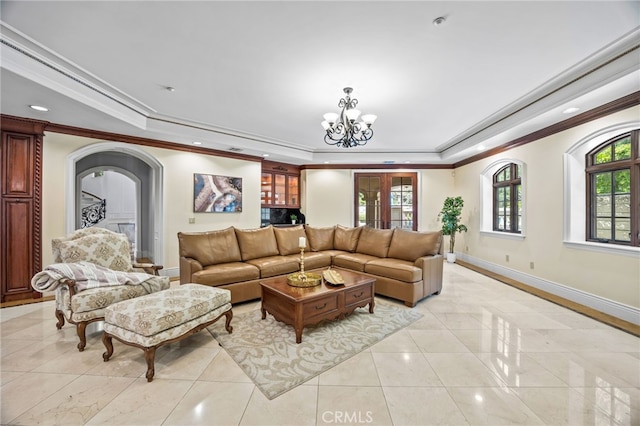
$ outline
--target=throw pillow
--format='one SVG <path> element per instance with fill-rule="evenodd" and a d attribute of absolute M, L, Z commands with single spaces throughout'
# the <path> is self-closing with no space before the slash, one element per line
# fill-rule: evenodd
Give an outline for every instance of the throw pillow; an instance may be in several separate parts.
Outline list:
<path fill-rule="evenodd" d="M 305 225 L 305 229 L 308 240 L 308 244 L 310 251 L 314 252 L 334 249 L 334 237 L 335 227 L 327 227 L 321 228 Z"/>
<path fill-rule="evenodd" d="M 82 261 L 90 262 L 116 271 L 129 272 L 132 270 L 130 247 L 128 239 L 125 234 L 110 233 L 112 234 L 95 234 L 60 242 L 58 248 L 59 248 L 60 260 L 63 263 L 72 263 Z"/>
<path fill-rule="evenodd" d="M 337 225 L 335 229 L 334 238 L 334 248 L 337 250 L 341 250 L 351 252 L 355 252 L 357 247 L 359 237 L 362 227 L 349 228 Z"/>

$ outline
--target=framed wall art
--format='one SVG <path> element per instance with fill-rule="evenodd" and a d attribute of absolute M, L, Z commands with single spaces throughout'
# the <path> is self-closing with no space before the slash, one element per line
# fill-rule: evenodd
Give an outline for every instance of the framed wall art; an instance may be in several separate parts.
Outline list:
<path fill-rule="evenodd" d="M 213 213 L 238 212 L 242 212 L 242 178 L 206 174 L 194 173 L 194 212 Z"/>

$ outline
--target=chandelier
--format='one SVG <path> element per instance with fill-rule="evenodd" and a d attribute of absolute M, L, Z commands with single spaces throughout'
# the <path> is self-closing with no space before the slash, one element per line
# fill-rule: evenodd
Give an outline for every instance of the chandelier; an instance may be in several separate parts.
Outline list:
<path fill-rule="evenodd" d="M 340 147 L 349 148 L 364 145 L 370 140 L 373 135 L 373 130 L 370 128 L 378 116 L 369 113 L 360 117 L 361 111 L 355 108 L 359 100 L 350 98 L 353 89 L 349 87 L 344 88 L 345 97 L 339 100 L 338 107 L 342 109 L 340 114 L 334 113 L 327 113 L 323 115 L 324 120 L 321 124 L 326 132 L 324 139 L 325 143 Z M 361 117 L 361 121 L 357 120 Z"/>

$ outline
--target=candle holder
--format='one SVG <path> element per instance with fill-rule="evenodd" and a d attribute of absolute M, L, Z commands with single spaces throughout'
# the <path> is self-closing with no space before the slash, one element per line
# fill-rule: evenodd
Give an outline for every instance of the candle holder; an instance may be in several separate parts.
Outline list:
<path fill-rule="evenodd" d="M 287 278 L 287 282 L 290 286 L 299 287 L 311 287 L 319 285 L 322 283 L 322 276 L 319 274 L 310 273 L 306 273 L 304 269 L 304 247 L 300 247 L 301 252 L 300 257 L 300 270 L 298 273 L 290 274 Z"/>

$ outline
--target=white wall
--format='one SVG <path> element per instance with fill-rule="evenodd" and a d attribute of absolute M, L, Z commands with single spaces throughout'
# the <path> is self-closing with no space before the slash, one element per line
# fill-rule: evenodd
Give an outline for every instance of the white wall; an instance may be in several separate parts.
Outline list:
<path fill-rule="evenodd" d="M 498 272 L 513 271 L 522 279 L 541 282 L 553 289 L 587 299 L 592 295 L 610 301 L 636 308 L 640 307 L 640 249 L 624 254 L 574 248 L 563 243 L 563 202 L 564 198 L 563 179 L 563 154 L 578 141 L 604 127 L 639 119 L 640 108 L 636 107 L 603 118 L 470 164 L 456 169 L 455 178 L 455 191 L 464 198 L 463 219 L 470 231 L 456 240 L 456 250 L 469 260 L 478 264 L 503 268 Z M 526 183 L 524 188 L 526 221 L 524 239 L 509 239 L 494 235 L 480 233 L 480 176 L 484 169 L 501 158 L 518 159 L 525 163 Z M 529 265 L 533 261 L 533 270 Z"/>

